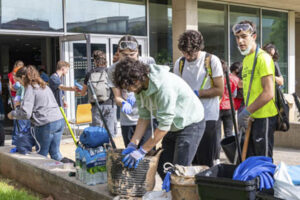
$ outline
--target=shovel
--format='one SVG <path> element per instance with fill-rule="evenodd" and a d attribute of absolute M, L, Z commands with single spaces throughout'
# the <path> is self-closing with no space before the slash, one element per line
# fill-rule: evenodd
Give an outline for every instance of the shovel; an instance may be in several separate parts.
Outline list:
<path fill-rule="evenodd" d="M 111 144 L 113 149 L 116 149 L 116 146 L 112 137 L 110 130 L 109 130 L 105 119 L 102 113 L 102 111 L 100 107 L 100 105 L 97 99 L 96 92 L 95 94 L 94 88 L 90 80 L 88 82 L 88 86 L 91 91 L 91 92 L 93 96 L 93 98 L 100 114 L 101 119 L 103 122 L 104 128 L 106 129 L 110 139 Z"/>
<path fill-rule="evenodd" d="M 238 137 L 238 132 L 237 125 L 236 121 L 235 114 L 234 106 L 232 96 L 230 84 L 229 73 L 227 69 L 225 73 L 226 77 L 226 83 L 229 95 L 230 104 L 231 108 L 232 118 L 234 127 L 235 135 L 235 142 L 237 149 L 239 162 L 239 164 L 242 160 L 241 154 L 240 141 Z"/>

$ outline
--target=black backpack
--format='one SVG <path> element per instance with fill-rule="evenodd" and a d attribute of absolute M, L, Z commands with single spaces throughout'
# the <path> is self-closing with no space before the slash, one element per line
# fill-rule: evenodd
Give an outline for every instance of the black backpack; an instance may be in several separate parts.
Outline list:
<path fill-rule="evenodd" d="M 285 98 L 283 93 L 277 84 L 276 85 L 276 101 L 275 105 L 277 109 L 278 113 L 278 117 L 276 129 L 278 131 L 284 131 L 284 132 L 288 131 L 290 126 L 289 125 L 289 107 L 287 102 Z"/>

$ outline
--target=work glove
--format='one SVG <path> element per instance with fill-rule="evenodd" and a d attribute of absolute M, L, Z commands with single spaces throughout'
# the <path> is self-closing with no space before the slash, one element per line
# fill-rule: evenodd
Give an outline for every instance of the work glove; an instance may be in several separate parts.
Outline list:
<path fill-rule="evenodd" d="M 122 159 L 122 163 L 123 162 L 125 167 L 132 168 L 137 168 L 137 167 L 139 163 L 145 156 L 147 152 L 141 147 L 137 150 L 135 150 L 129 154 L 128 154 Z"/>
<path fill-rule="evenodd" d="M 136 99 L 134 93 L 129 93 L 128 97 L 126 101 L 132 106 L 134 106 L 134 105 L 136 101 Z"/>
<path fill-rule="evenodd" d="M 126 114 L 130 114 L 132 112 L 132 108 L 131 104 L 126 101 L 124 101 L 123 100 L 122 105 L 121 111 L 125 113 Z"/>
<path fill-rule="evenodd" d="M 199 96 L 199 91 L 198 90 L 194 90 L 194 94 L 195 93 L 198 98 Z"/>
<path fill-rule="evenodd" d="M 127 145 L 127 148 L 122 151 L 122 155 L 126 155 L 131 153 L 132 152 L 136 150 L 137 146 L 137 145 L 131 142 Z"/>
<path fill-rule="evenodd" d="M 239 113 L 238 118 L 238 125 L 240 130 L 244 128 L 246 130 L 247 128 L 249 119 L 251 114 L 247 109 L 246 107 Z"/>
<path fill-rule="evenodd" d="M 166 174 L 165 178 L 164 178 L 162 186 L 162 190 L 166 190 L 164 191 L 168 192 L 170 191 L 170 187 L 171 183 L 170 185 L 171 172 L 168 171 Z"/>

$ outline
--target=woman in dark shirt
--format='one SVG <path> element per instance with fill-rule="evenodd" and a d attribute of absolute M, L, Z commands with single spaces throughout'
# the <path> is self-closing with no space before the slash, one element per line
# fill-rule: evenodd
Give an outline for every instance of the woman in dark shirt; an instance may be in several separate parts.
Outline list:
<path fill-rule="evenodd" d="M 267 44 L 263 47 L 263 51 L 264 49 L 273 59 L 275 67 L 275 82 L 280 86 L 282 86 L 284 84 L 284 80 L 282 74 L 281 74 L 278 62 L 277 62 L 279 58 L 279 54 L 278 50 L 274 44 L 269 43 Z"/>

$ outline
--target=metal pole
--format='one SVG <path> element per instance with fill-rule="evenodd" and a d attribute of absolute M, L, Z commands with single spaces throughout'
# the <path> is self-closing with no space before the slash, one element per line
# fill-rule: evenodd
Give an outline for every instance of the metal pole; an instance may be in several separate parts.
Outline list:
<path fill-rule="evenodd" d="M 90 34 L 85 34 L 86 44 L 86 48 L 87 64 L 87 71 L 90 71 L 92 69 L 91 62 L 91 39 Z"/>
<path fill-rule="evenodd" d="M 239 143 L 238 132 L 237 126 L 236 122 L 235 113 L 233 102 L 231 90 L 230 83 L 228 68 L 225 73 L 226 77 L 226 83 L 229 95 L 230 102 L 231 108 L 232 118 L 234 126 L 235 136 L 235 141 L 238 152 L 239 163 L 241 163 L 242 159 L 241 154 L 241 148 Z"/>
<path fill-rule="evenodd" d="M 113 149 L 116 149 L 116 146 L 113 139 L 110 131 L 107 125 L 106 120 L 103 115 L 102 110 L 101 111 L 100 105 L 97 99 L 97 97 L 92 84 L 90 79 L 88 82 L 88 86 L 91 91 L 92 94 L 95 101 L 95 103 L 97 107 L 100 114 L 100 116 L 103 122 L 104 127 L 106 130 L 110 139 L 111 144 Z"/>

